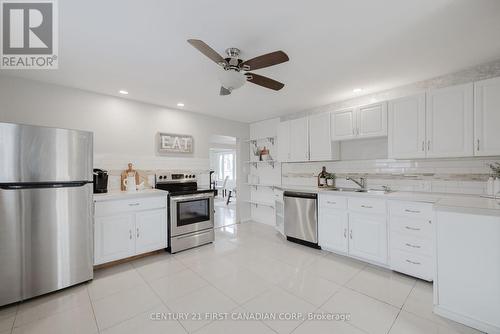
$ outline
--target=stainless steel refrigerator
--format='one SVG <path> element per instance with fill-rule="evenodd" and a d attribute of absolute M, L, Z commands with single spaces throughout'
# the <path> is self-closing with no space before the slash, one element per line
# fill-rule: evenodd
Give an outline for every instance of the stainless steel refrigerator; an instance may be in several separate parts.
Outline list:
<path fill-rule="evenodd" d="M 0 123 L 0 306 L 58 290 L 93 278 L 93 211 L 92 195 L 93 135 L 89 132 L 5 123 Z"/>

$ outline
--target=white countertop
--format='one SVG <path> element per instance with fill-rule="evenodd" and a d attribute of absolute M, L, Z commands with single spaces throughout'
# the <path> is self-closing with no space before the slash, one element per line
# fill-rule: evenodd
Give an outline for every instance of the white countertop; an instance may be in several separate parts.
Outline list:
<path fill-rule="evenodd" d="M 120 191 L 112 191 L 107 193 L 97 194 L 93 194 L 93 198 L 95 202 L 112 200 L 121 199 L 138 198 L 142 197 L 161 196 L 167 196 L 168 192 L 163 190 L 155 189 L 146 189 L 134 192 Z"/>
<path fill-rule="evenodd" d="M 424 202 L 434 204 L 434 208 L 438 210 L 455 211 L 459 212 L 494 215 L 500 215 L 500 200 L 496 200 L 475 195 L 440 193 L 417 192 L 397 191 L 386 193 L 347 192 L 341 192 L 329 190 L 325 188 L 302 186 L 280 186 L 279 188 L 285 191 L 296 191 L 327 194 L 350 197 L 372 197 L 393 200 L 402 200 L 416 202 Z"/>

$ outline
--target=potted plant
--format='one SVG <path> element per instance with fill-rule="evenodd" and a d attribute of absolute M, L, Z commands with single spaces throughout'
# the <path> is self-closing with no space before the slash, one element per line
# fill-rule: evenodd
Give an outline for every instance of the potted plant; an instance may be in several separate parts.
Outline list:
<path fill-rule="evenodd" d="M 491 176 L 493 179 L 493 186 L 492 184 L 493 195 L 496 196 L 500 191 L 500 163 L 496 162 L 495 163 L 489 164 L 489 166 L 491 170 Z"/>
<path fill-rule="evenodd" d="M 336 177 L 335 173 L 329 173 L 326 178 L 327 186 L 330 187 L 334 187 L 335 185 L 335 181 Z"/>

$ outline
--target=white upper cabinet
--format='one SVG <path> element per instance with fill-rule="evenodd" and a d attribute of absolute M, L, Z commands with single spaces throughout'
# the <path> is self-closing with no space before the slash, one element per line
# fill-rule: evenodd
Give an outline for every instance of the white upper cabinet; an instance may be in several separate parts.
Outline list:
<path fill-rule="evenodd" d="M 309 116 L 309 132 L 310 160 L 313 161 L 317 161 L 336 160 L 339 156 L 339 143 L 332 143 L 331 139 L 330 122 L 330 113 L 323 113 Z"/>
<path fill-rule="evenodd" d="M 308 120 L 306 116 L 301 118 L 290 120 L 290 161 L 298 162 L 299 161 L 309 161 L 309 151 L 308 128 Z"/>
<path fill-rule="evenodd" d="M 333 141 L 338 141 L 355 138 L 356 134 L 356 112 L 355 108 L 346 109 L 332 112 L 331 119 L 331 129 L 332 133 L 331 136 Z"/>
<path fill-rule="evenodd" d="M 277 129 L 277 149 L 278 147 L 277 157 L 278 161 L 283 162 L 290 161 L 291 157 L 290 156 L 290 121 L 283 121 L 278 124 Z"/>
<path fill-rule="evenodd" d="M 359 107 L 344 109 L 332 112 L 331 119 L 332 140 L 339 141 L 359 138 L 382 137 L 387 135 L 387 102 L 381 102 Z"/>
<path fill-rule="evenodd" d="M 423 158 L 426 156 L 425 105 L 425 93 L 415 95 L 401 98 L 389 102 L 388 107 L 388 150 L 389 158 L 396 159 Z"/>
<path fill-rule="evenodd" d="M 494 78 L 475 83 L 474 108 L 474 121 L 475 127 L 474 132 L 475 136 L 474 149 L 475 156 L 483 156 L 500 155 L 500 132 L 499 128 L 500 120 L 500 78 Z"/>
<path fill-rule="evenodd" d="M 426 126 L 427 132 L 427 157 L 460 157 L 473 155 L 473 83 L 455 86 L 434 90 L 430 90 L 427 94 Z"/>
<path fill-rule="evenodd" d="M 365 138 L 372 137 L 376 137 L 387 136 L 387 102 L 382 102 L 360 107 L 357 112 L 357 136 Z"/>

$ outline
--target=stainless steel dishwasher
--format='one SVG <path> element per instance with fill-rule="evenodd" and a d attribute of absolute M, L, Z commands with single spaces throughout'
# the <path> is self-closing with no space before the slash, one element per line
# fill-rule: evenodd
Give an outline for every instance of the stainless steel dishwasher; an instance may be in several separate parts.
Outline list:
<path fill-rule="evenodd" d="M 317 193 L 310 193 L 286 191 L 284 193 L 284 230 L 287 240 L 315 248 L 319 248 L 318 243 L 318 224 Z"/>

